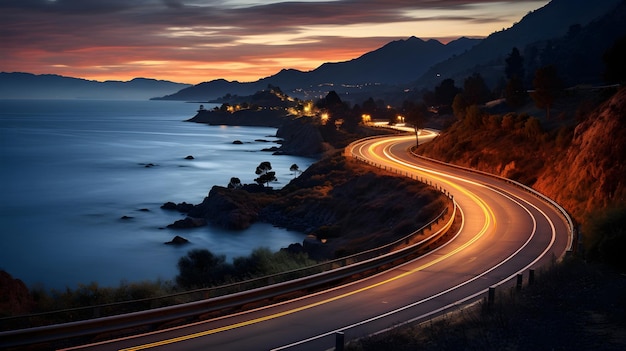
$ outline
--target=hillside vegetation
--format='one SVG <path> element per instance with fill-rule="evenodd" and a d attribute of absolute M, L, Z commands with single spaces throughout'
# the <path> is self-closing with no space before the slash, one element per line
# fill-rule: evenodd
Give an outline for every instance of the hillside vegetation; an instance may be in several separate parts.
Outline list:
<path fill-rule="evenodd" d="M 432 142 L 419 147 L 418 152 L 422 155 L 516 180 L 532 187 L 558 202 L 571 214 L 577 223 L 582 224 L 585 248 L 592 253 L 598 249 L 599 239 L 591 236 L 592 232 L 586 228 L 594 222 L 589 219 L 614 208 L 616 220 L 623 224 L 626 187 L 624 180 L 626 173 L 626 114 L 626 89 L 622 88 L 609 98 L 603 101 L 603 95 L 595 93 L 573 93 L 554 107 L 559 116 L 550 121 L 540 114 L 536 117 L 523 113 L 494 114 L 474 107 L 469 109 L 463 119 L 459 120 Z M 614 244 L 621 243 L 624 248 L 624 235 L 606 234 L 615 240 Z M 624 262 L 616 262 L 620 267 Z"/>

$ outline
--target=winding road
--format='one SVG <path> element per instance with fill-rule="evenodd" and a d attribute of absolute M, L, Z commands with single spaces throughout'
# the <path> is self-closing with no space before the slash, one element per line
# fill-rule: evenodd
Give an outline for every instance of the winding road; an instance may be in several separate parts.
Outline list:
<path fill-rule="evenodd" d="M 453 240 L 441 247 L 413 261 L 372 277 L 309 296 L 233 315 L 151 333 L 79 347 L 73 349 L 120 350 L 322 350 L 334 349 L 336 332 L 344 333 L 346 341 L 382 331 L 402 323 L 422 321 L 485 297 L 489 287 L 508 288 L 514 285 L 514 278 L 521 273 L 526 277 L 528 270 L 548 265 L 554 260 L 561 258 L 572 245 L 570 226 L 556 206 L 513 183 L 483 174 L 453 167 L 415 157 L 408 152 L 408 148 L 415 143 L 415 136 L 409 135 L 366 139 L 351 145 L 346 152 L 367 162 L 424 180 L 450 193 L 459 206 L 462 222 Z M 435 134 L 424 132 L 420 138 L 421 142 L 432 138 Z"/>

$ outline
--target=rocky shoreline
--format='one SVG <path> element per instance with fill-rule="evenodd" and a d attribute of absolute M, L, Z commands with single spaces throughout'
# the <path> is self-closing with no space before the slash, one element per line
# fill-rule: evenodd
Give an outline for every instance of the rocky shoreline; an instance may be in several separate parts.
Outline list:
<path fill-rule="evenodd" d="M 272 127 L 279 128 L 284 122 L 294 118 L 283 109 L 274 109 L 266 108 L 258 110 L 243 110 L 232 112 L 200 109 L 195 116 L 186 121 L 193 122 L 214 125 L 254 126 Z"/>
<path fill-rule="evenodd" d="M 422 226 L 440 213 L 447 204 L 444 196 L 423 184 L 389 174 L 370 166 L 346 159 L 340 151 L 321 159 L 282 189 L 276 190 L 256 184 L 248 184 L 238 189 L 214 186 L 200 204 L 192 205 L 185 203 L 165 203 L 162 208 L 186 213 L 186 218 L 172 223 L 167 227 L 178 229 L 192 228 L 210 224 L 233 230 L 243 230 L 258 221 L 301 232 L 309 236 L 304 243 L 291 246 L 292 250 L 304 250 L 317 259 L 329 259 L 375 247 L 406 235 Z"/>

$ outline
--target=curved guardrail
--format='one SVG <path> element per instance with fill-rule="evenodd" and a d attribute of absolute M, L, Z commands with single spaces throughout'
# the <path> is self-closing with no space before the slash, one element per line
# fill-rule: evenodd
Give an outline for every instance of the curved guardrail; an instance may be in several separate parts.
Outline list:
<path fill-rule="evenodd" d="M 218 296 L 210 296 L 219 289 L 225 291 L 233 288 L 240 289 L 251 282 L 249 281 L 216 288 L 200 289 L 193 292 L 203 294 L 204 299 L 198 301 L 135 312 L 66 323 L 0 332 L 0 347 L 11 347 L 46 343 L 106 333 L 115 333 L 125 329 L 165 325 L 173 321 L 188 321 L 207 318 L 221 314 L 240 310 L 306 294 L 329 286 L 343 283 L 381 272 L 420 256 L 429 250 L 448 232 L 457 216 L 457 203 L 452 199 L 451 207 L 446 207 L 437 217 L 420 229 L 404 237 L 386 245 L 303 269 L 304 270 L 318 269 L 316 273 L 307 276 L 290 279 L 280 282 L 275 281 L 281 277 L 293 276 L 295 271 L 259 278 L 255 281 L 271 282 L 273 284 Z M 417 242 L 415 240 L 443 220 L 441 227 Z M 100 311 L 115 304 L 86 307 Z M 82 309 L 73 309 L 66 312 L 76 312 Z M 166 296 L 171 298 L 181 294 Z M 329 270 L 319 272 L 325 268 Z"/>
<path fill-rule="evenodd" d="M 415 157 L 423 159 L 427 161 L 444 165 L 494 178 L 516 186 L 546 202 L 556 209 L 567 224 L 569 228 L 569 235 L 567 249 L 568 252 L 572 252 L 577 235 L 577 231 L 574 222 L 568 212 L 561 206 L 553 200 L 545 195 L 532 188 L 514 180 L 503 177 L 486 172 L 465 167 L 460 166 L 430 158 L 415 153 L 415 146 L 412 146 L 409 150 L 411 154 Z M 352 152 L 353 145 L 361 141 L 384 137 L 386 136 L 374 136 L 362 139 L 349 145 L 345 149 L 346 156 L 355 156 Z M 435 130 L 429 129 L 429 131 L 436 132 Z M 393 170 L 400 172 L 398 168 Z M 398 130 L 395 127 L 390 129 Z M 391 168 L 385 166 L 385 169 Z M 423 179 L 417 179 L 423 182 Z M 428 183 L 432 186 L 434 184 Z M 409 176 L 408 173 L 405 175 Z"/>
<path fill-rule="evenodd" d="M 444 162 L 423 156 L 415 153 L 415 147 L 411 147 L 410 151 L 413 156 L 419 158 L 435 163 L 442 164 L 466 171 L 479 174 L 497 179 L 516 186 L 548 203 L 558 211 L 568 226 L 570 234 L 568 240 L 567 251 L 571 252 L 573 249 L 573 244 L 576 237 L 576 228 L 571 217 L 565 209 L 553 200 L 545 195 L 530 187 L 514 180 L 510 179 L 486 172 Z"/>

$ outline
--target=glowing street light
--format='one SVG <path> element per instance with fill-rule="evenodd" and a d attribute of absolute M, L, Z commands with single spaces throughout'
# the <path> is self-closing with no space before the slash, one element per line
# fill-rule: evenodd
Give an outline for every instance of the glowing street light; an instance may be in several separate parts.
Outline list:
<path fill-rule="evenodd" d="M 329 118 L 329 114 L 327 113 L 322 113 L 321 117 L 322 123 L 323 124 L 325 125 L 327 122 Z"/>
<path fill-rule="evenodd" d="M 366 125 L 368 125 L 371 121 L 371 115 L 367 114 L 362 114 L 362 123 Z"/>

